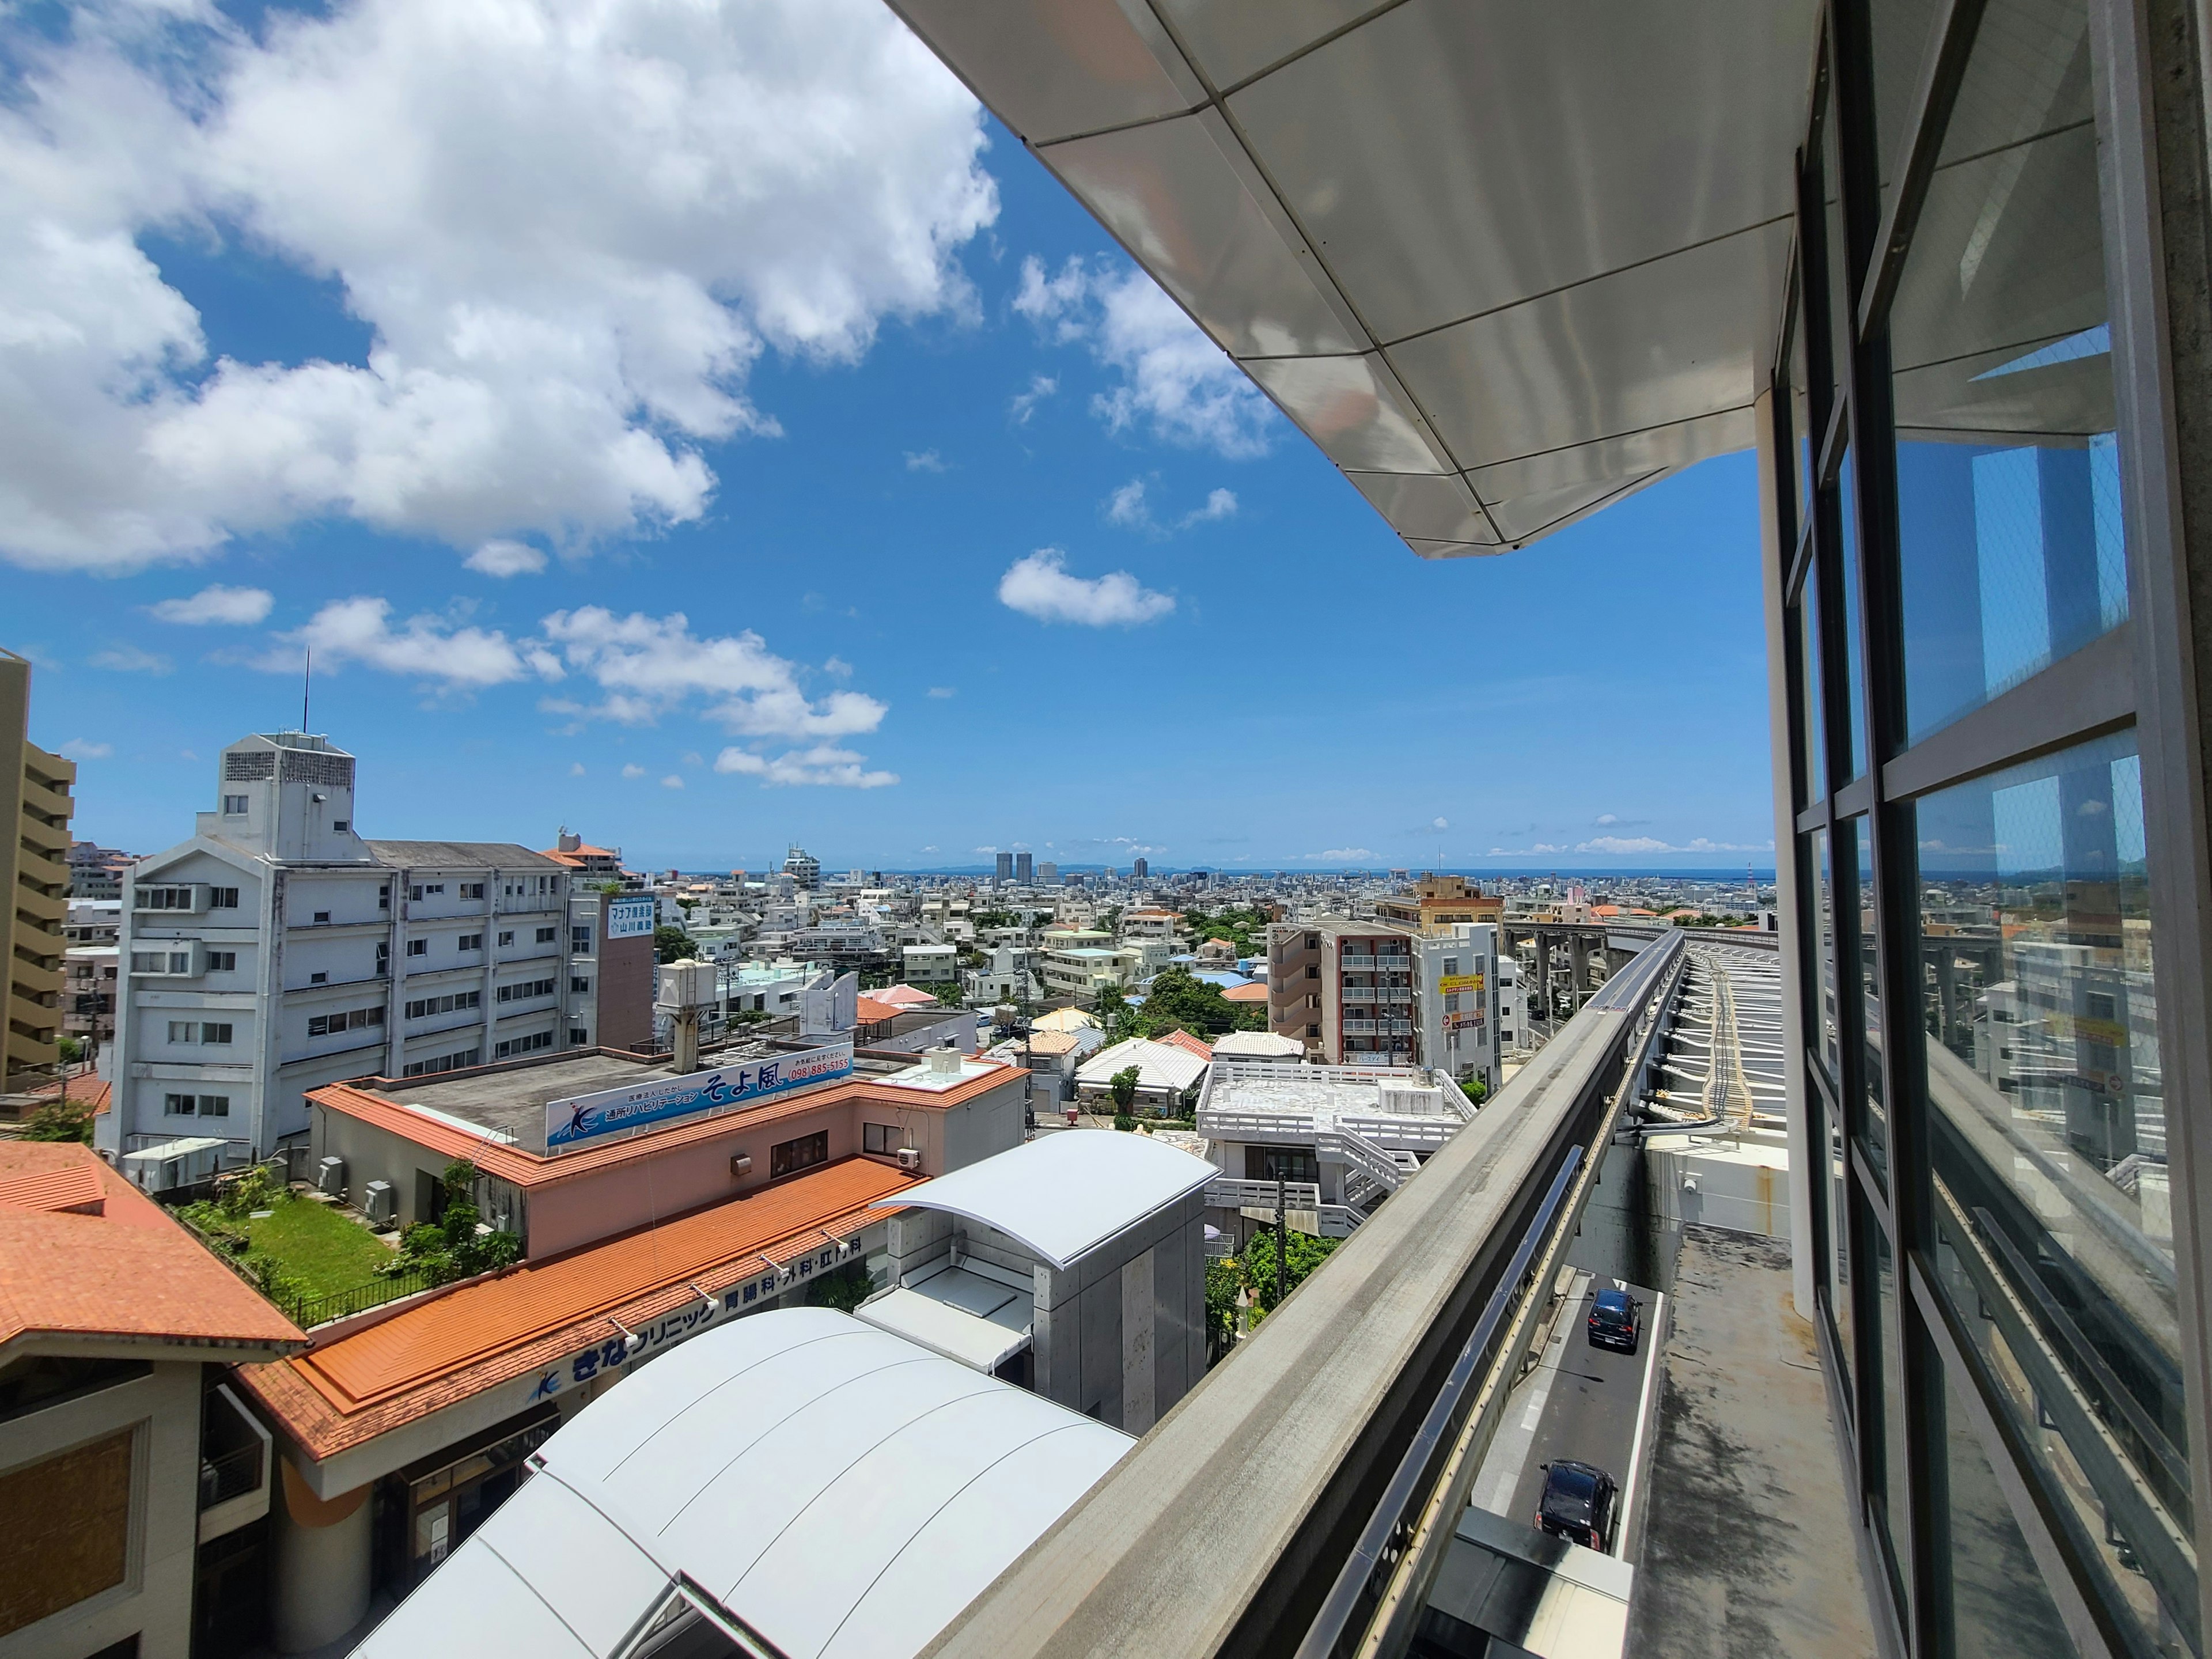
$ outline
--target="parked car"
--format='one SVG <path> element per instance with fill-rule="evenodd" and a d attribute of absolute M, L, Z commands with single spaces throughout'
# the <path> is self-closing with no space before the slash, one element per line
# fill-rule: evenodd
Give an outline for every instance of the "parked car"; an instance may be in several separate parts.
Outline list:
<path fill-rule="evenodd" d="M 1639 1304 L 1623 1290 L 1600 1290 L 1596 1294 L 1586 1324 L 1589 1344 L 1629 1354 L 1636 1352 L 1640 1337 Z"/>
<path fill-rule="evenodd" d="M 1608 1547 L 1612 1536 L 1617 1488 L 1613 1479 L 1600 1468 L 1570 1460 L 1561 1460 L 1542 1465 L 1547 1475 L 1534 1524 L 1541 1531 L 1601 1552 Z"/>

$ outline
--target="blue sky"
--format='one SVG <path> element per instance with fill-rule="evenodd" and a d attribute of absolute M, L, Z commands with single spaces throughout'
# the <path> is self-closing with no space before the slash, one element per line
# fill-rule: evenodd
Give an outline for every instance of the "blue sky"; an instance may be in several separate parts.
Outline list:
<path fill-rule="evenodd" d="M 148 27 L 94 9 L 72 28 L 0 21 L 14 94 L 0 118 L 0 211 L 58 229 L 15 306 L 76 318 L 70 339 L 124 342 L 0 367 L 1 433 L 23 439 L 0 470 L 4 643 L 37 660 L 33 738 L 82 758 L 79 835 L 147 851 L 185 836 L 224 742 L 298 719 L 301 651 L 318 647 L 312 725 L 361 756 L 364 832 L 548 842 L 562 822 L 650 866 L 759 867 L 799 840 L 834 866 L 927 867 L 1015 847 L 1066 861 L 1176 865 L 1715 866 L 1772 862 L 1754 490 L 1748 456 L 1711 461 L 1516 556 L 1431 564 L 1413 557 L 1317 452 L 1218 362 L 1017 142 L 974 114 L 896 40 L 830 68 L 886 83 L 866 112 L 821 117 L 843 145 L 836 167 L 707 158 L 763 204 L 720 214 L 712 248 L 690 244 L 680 183 L 664 216 L 538 158 L 529 109 L 446 119 L 453 89 L 416 80 L 424 31 L 467 29 L 421 0 L 374 0 L 294 30 Z M 715 39 L 726 72 L 824 100 L 798 12 L 766 43 L 734 26 Z M 173 132 L 139 121 L 147 155 L 187 155 L 169 185 L 118 167 L 109 118 L 140 102 L 137 76 L 198 88 Z M 416 210 L 373 123 L 395 84 L 418 116 L 441 198 Z M 677 157 L 757 156 L 757 138 L 713 129 L 706 71 L 661 108 Z M 571 112 L 601 66 L 570 62 L 510 77 Z M 656 49 L 646 28 L 591 49 L 635 68 Z"/>

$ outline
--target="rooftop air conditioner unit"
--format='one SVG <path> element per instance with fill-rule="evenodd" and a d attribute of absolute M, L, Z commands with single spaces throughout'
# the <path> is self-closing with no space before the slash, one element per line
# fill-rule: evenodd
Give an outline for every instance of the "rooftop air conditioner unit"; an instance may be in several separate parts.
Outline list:
<path fill-rule="evenodd" d="M 318 1167 L 316 1186 L 320 1193 L 332 1198 L 343 1198 L 345 1188 L 346 1162 L 342 1157 L 330 1156 L 321 1159 Z"/>
<path fill-rule="evenodd" d="M 365 1189 L 363 1209 L 372 1223 L 382 1226 L 391 1226 L 396 1223 L 396 1194 L 391 1182 L 379 1180 L 369 1182 Z"/>
<path fill-rule="evenodd" d="M 921 1149 L 915 1147 L 902 1147 L 897 1150 L 897 1161 L 901 1170 L 918 1173 L 921 1166 Z"/>

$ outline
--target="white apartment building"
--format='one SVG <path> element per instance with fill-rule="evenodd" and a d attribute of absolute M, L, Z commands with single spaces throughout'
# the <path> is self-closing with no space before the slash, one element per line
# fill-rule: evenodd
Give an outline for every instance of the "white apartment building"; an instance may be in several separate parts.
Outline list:
<path fill-rule="evenodd" d="M 355 757 L 319 736 L 288 732 L 246 737 L 218 757 L 216 811 L 199 813 L 192 839 L 137 863 L 125 891 L 112 1109 L 96 1126 L 102 1150 L 126 1156 L 167 1141 L 202 1140 L 222 1164 L 267 1156 L 310 1127 L 304 1091 L 366 1074 L 406 1078 L 501 1061 L 563 1046 L 569 1000 L 567 872 L 555 860 L 512 843 L 364 840 L 355 829 Z M 160 1168 L 143 1159 L 125 1170 Z"/>
<path fill-rule="evenodd" d="M 1430 1157 L 1473 1120 L 1475 1111 L 1455 1081 L 1437 1071 L 1340 1065 L 1291 1064 L 1216 1056 L 1195 1106 L 1196 1129 L 1222 1174 L 1209 1190 L 1207 1221 L 1243 1244 L 1256 1226 L 1271 1223 L 1279 1188 L 1291 1224 L 1322 1237 L 1346 1237 Z"/>
<path fill-rule="evenodd" d="M 1327 1063 L 1390 1066 L 1424 1066 L 1460 1080 L 1480 1076 L 1495 1088 L 1501 1038 L 1498 930 L 1490 924 L 1455 923 L 1427 933 L 1396 923 L 1328 915 L 1306 924 L 1271 926 L 1268 981 L 1272 1030 L 1305 1042 L 1310 1057 Z M 1511 1028 L 1525 1034 L 1525 1020 Z"/>

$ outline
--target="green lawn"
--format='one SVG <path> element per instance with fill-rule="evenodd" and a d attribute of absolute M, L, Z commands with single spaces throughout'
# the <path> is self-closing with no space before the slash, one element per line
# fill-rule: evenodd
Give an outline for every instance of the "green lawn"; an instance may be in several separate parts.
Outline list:
<path fill-rule="evenodd" d="M 377 1267 L 392 1259 L 392 1250 L 361 1225 L 326 1206 L 296 1195 L 278 1202 L 270 1216 L 242 1222 L 253 1248 L 279 1261 L 285 1271 L 301 1281 L 306 1294 L 318 1295 L 352 1289 L 370 1281 Z"/>

